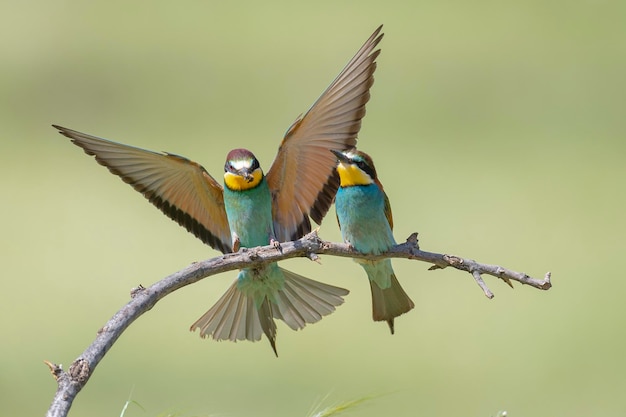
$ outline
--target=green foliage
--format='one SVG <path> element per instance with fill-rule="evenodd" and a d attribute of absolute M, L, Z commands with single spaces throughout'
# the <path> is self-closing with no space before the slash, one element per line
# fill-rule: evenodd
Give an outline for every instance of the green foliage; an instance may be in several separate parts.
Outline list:
<path fill-rule="evenodd" d="M 315 411 L 307 417 L 329 417 L 338 415 L 347 412 L 352 411 L 362 404 L 375 398 L 371 396 L 366 396 L 351 400 L 340 401 L 333 405 L 326 407 L 319 411 Z"/>

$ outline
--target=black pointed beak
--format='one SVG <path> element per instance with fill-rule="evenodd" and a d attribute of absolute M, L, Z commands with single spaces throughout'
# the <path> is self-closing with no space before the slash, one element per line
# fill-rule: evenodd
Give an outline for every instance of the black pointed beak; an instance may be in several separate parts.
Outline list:
<path fill-rule="evenodd" d="M 254 179 L 253 175 L 249 172 L 246 170 L 244 170 L 240 172 L 241 174 L 248 183 L 252 182 Z"/>
<path fill-rule="evenodd" d="M 337 158 L 340 162 L 350 163 L 351 162 L 350 160 L 343 152 L 332 149 L 329 151 L 332 152 Z"/>

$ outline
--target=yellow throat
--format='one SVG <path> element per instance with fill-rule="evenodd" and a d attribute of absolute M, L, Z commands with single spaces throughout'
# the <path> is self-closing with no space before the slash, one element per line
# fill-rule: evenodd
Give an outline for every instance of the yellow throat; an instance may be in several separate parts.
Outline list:
<path fill-rule="evenodd" d="M 242 191 L 254 188 L 259 184 L 263 177 L 262 169 L 258 168 L 252 172 L 252 180 L 247 179 L 240 175 L 234 174 L 229 172 L 225 172 L 224 177 L 224 181 L 227 187 L 232 190 L 238 191 Z"/>
<path fill-rule="evenodd" d="M 346 187 L 360 185 L 368 185 L 374 182 L 370 176 L 355 165 L 340 162 L 337 167 L 338 172 L 340 177 L 340 183 L 341 187 Z"/>

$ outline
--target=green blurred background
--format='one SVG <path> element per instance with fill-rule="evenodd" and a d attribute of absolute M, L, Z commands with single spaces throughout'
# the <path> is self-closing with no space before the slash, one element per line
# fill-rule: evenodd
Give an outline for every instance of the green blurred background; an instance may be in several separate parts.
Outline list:
<path fill-rule="evenodd" d="M 0 152 L 2 289 L 0 295 L 0 409 L 4 415 L 44 415 L 56 387 L 42 360 L 69 365 L 92 341 L 99 327 L 128 300 L 129 289 L 140 283 L 146 286 L 192 262 L 218 255 L 166 217 L 49 126 L 54 123 L 141 147 L 189 156 L 220 178 L 226 152 L 235 146 L 251 148 L 266 168 L 270 166 L 283 133 L 296 116 L 307 109 L 379 24 L 386 24 L 378 71 L 358 144 L 373 156 L 392 203 L 398 241 L 418 230 L 422 248 L 498 264 L 539 277 L 552 270 L 554 288 L 547 292 L 517 285 L 513 291 L 497 279 L 485 278 L 497 297 L 487 301 L 469 275 L 452 270 L 428 272 L 424 263 L 394 260 L 397 276 L 416 303 L 415 311 L 398 319 L 393 338 L 384 324 L 371 322 L 369 290 L 362 270 L 347 259 L 324 257 L 322 267 L 304 259 L 283 262 L 283 267 L 351 289 L 351 295 L 335 314 L 297 333 L 280 324 L 277 360 L 267 343 L 227 343 L 201 339 L 187 329 L 226 289 L 236 272 L 213 277 L 172 294 L 134 324 L 110 351 L 74 404 L 72 416 L 118 416 L 129 395 L 145 409 L 131 405 L 125 416 L 154 416 L 171 411 L 191 416 L 300 416 L 342 400 L 381 395 L 352 411 L 359 416 L 492 416 L 504 409 L 512 416 L 623 416 L 626 412 L 626 364 L 624 255 L 626 154 L 626 3 L 618 1 L 472 1 L 246 2 L 6 1 L 0 2 Z M 339 241 L 333 210 L 320 231 L 324 238 Z"/>

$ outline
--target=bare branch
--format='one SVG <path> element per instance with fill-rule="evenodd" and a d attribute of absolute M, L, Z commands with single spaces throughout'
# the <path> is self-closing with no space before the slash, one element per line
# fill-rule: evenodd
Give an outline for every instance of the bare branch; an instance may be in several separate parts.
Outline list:
<path fill-rule="evenodd" d="M 471 272 L 471 273 L 475 280 L 478 285 L 480 286 L 484 293 L 486 297 L 490 299 L 494 297 L 494 295 L 487 286 L 486 284 L 482 278 L 482 276 L 479 271 L 475 270 Z"/>
<path fill-rule="evenodd" d="M 296 241 L 281 244 L 279 250 L 273 245 L 242 250 L 236 253 L 228 254 L 193 264 L 180 271 L 170 275 L 147 288 L 140 286 L 131 290 L 131 300 L 110 319 L 98 332 L 95 341 L 70 366 L 67 372 L 59 365 L 45 361 L 58 385 L 57 392 L 47 413 L 47 417 L 62 417 L 67 415 L 74 399 L 87 382 L 100 361 L 121 335 L 136 319 L 149 310 L 161 299 L 179 288 L 192 284 L 206 277 L 228 271 L 296 257 L 306 257 L 317 262 L 319 254 L 344 257 L 370 259 L 401 258 L 421 261 L 432 264 L 430 270 L 452 267 L 470 273 L 488 298 L 493 298 L 493 294 L 482 279 L 483 274 L 491 275 L 501 279 L 512 287 L 511 281 L 516 281 L 543 290 L 551 289 L 550 272 L 542 280 L 533 278 L 524 273 L 517 272 L 495 265 L 481 264 L 471 260 L 449 255 L 420 251 L 416 233 L 412 234 L 405 243 L 397 245 L 388 252 L 377 255 L 367 255 L 357 252 L 346 244 L 327 242 L 320 239 L 315 231 Z"/>

